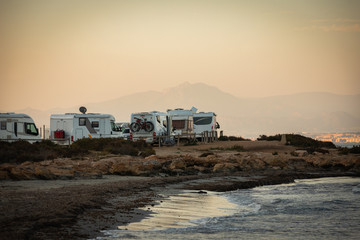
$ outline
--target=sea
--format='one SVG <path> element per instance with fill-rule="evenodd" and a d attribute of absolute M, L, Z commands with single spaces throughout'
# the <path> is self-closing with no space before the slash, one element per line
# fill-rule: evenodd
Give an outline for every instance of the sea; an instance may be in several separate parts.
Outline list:
<path fill-rule="evenodd" d="M 141 221 L 132 223 L 127 226 L 120 226 L 116 229 L 103 231 L 104 236 L 97 239 L 200 239 L 360 239 L 360 178 L 344 177 L 337 177 L 333 178 L 324 178 L 297 180 L 293 183 L 288 184 L 272 185 L 221 193 L 213 192 L 205 192 L 184 191 L 168 196 L 155 205 L 145 207 L 142 211 L 149 211 L 149 216 Z"/>

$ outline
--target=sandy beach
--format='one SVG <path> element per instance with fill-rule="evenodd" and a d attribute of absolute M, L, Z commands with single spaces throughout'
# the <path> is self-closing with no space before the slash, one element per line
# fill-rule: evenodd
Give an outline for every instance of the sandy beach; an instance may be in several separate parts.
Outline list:
<path fill-rule="evenodd" d="M 203 172 L 199 171 L 195 174 L 185 174 L 186 168 L 174 172 L 178 174 L 161 174 L 150 176 L 125 176 L 104 174 L 96 177 L 83 176 L 72 179 L 42 180 L 1 180 L 0 185 L 1 200 L 0 205 L 0 222 L 1 226 L 0 239 L 85 239 L 94 238 L 102 235 L 102 230 L 122 228 L 136 228 L 140 221 L 151 214 L 160 201 L 186 193 L 191 197 L 210 191 L 204 201 L 218 201 L 211 197 L 211 192 L 228 191 L 258 186 L 292 182 L 294 179 L 311 178 L 330 176 L 359 176 L 359 172 L 352 169 L 337 168 L 333 167 L 321 168 L 312 166 L 308 168 L 295 167 L 288 168 L 268 165 L 260 169 L 245 170 L 240 171 L 226 168 L 222 171 Z M 294 147 L 282 145 L 277 142 L 216 142 L 218 143 L 204 144 L 195 146 L 167 147 L 155 148 L 157 156 L 160 160 L 164 158 L 179 162 L 179 158 L 184 157 L 198 159 L 201 154 L 211 151 L 215 156 L 209 156 L 222 160 L 226 159 L 245 158 L 249 156 L 263 156 L 270 157 L 276 151 L 275 159 L 296 150 Z M 238 144 L 242 145 L 248 152 L 242 153 L 230 151 L 222 151 L 220 150 Z M 348 162 L 351 160 L 359 164 L 359 156 L 341 157 Z M 171 218 L 151 221 L 161 226 L 163 221 L 171 225 Z M 324 158 L 337 159 L 337 155 L 318 155 L 317 159 Z M 315 161 L 313 156 L 297 158 L 307 161 Z M 154 227 L 150 224 L 142 222 L 143 226 Z M 184 216 L 185 220 L 193 216 Z"/>

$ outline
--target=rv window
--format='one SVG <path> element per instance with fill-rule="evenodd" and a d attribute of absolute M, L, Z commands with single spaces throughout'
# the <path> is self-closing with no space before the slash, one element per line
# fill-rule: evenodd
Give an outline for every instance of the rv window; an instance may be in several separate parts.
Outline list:
<path fill-rule="evenodd" d="M 1 121 L 1 130 L 6 130 L 7 123 L 5 122 L 7 121 Z"/>
<path fill-rule="evenodd" d="M 173 128 L 180 129 L 184 129 L 185 127 L 185 120 L 173 120 L 172 123 Z"/>
<path fill-rule="evenodd" d="M 156 116 L 157 122 L 160 123 L 161 123 L 160 116 Z"/>
<path fill-rule="evenodd" d="M 38 130 L 35 125 L 34 123 L 24 123 L 25 133 L 27 134 L 36 135 L 37 137 L 38 133 Z"/>
<path fill-rule="evenodd" d="M 99 126 L 99 121 L 93 121 L 91 124 L 92 128 L 98 128 Z"/>
<path fill-rule="evenodd" d="M 212 120 L 212 117 L 194 117 L 194 124 L 197 125 L 206 125 L 211 124 Z"/>
<path fill-rule="evenodd" d="M 112 131 L 115 131 L 118 132 L 122 130 L 113 122 L 111 122 L 111 127 Z"/>
<path fill-rule="evenodd" d="M 86 118 L 79 118 L 79 126 L 86 126 Z"/>

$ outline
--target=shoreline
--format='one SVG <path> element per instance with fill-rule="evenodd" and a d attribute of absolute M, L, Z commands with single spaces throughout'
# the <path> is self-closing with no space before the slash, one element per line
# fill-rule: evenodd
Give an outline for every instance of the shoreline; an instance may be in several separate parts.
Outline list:
<path fill-rule="evenodd" d="M 279 142 L 262 142 L 224 141 L 191 146 L 161 147 L 154 148 L 157 154 L 145 158 L 122 155 L 103 155 L 94 153 L 81 159 L 57 159 L 38 162 L 26 162 L 19 164 L 0 164 L 0 239 L 87 239 L 102 236 L 102 230 L 115 229 L 119 226 L 125 226 L 131 222 L 137 222 L 148 216 L 152 206 L 162 199 L 161 193 L 170 189 L 175 192 L 182 189 L 196 192 L 201 191 L 223 192 L 265 185 L 272 185 L 292 182 L 296 179 L 349 176 L 360 177 L 360 155 L 351 154 L 344 156 L 333 150 L 326 154 L 320 153 L 309 154 L 292 146 L 284 145 Z"/>
<path fill-rule="evenodd" d="M 28 186 L 19 187 L 23 181 L 12 182 L 8 181 L 0 183 L 2 197 L 0 209 L 5 216 L 1 216 L 1 239 L 88 239 L 104 235 L 99 231 L 115 229 L 119 226 L 125 226 L 132 222 L 137 222 L 149 215 L 148 211 L 141 210 L 140 208 L 153 205 L 162 198 L 159 194 L 167 186 L 178 190 L 209 191 L 221 192 L 267 185 L 273 185 L 292 182 L 296 179 L 302 179 L 328 177 L 340 177 L 345 176 L 360 177 L 359 173 L 334 171 L 328 172 L 321 171 L 309 172 L 301 172 L 273 170 L 271 171 L 260 171 L 194 175 L 170 177 L 140 177 L 106 176 L 102 179 L 74 180 L 56 180 L 59 184 L 54 184 L 53 180 L 42 182 L 36 179 L 32 188 Z M 43 187 L 44 183 L 48 183 L 47 187 Z M 30 181 L 25 181 L 30 185 Z"/>

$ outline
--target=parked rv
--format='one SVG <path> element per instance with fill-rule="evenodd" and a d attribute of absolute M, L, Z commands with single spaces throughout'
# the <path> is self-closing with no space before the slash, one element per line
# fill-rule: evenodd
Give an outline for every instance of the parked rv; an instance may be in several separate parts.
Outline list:
<path fill-rule="evenodd" d="M 174 135 L 181 135 L 187 138 L 186 135 L 190 136 L 190 135 L 194 133 L 193 128 L 194 130 L 193 121 L 193 117 L 194 113 L 196 113 L 197 109 L 193 107 L 193 108 L 189 110 L 185 110 L 181 108 L 178 108 L 174 110 L 167 110 L 168 115 L 171 120 Z"/>
<path fill-rule="evenodd" d="M 220 128 L 220 126 L 218 122 L 216 120 L 216 114 L 213 112 L 201 112 L 199 113 L 194 113 L 193 118 L 194 122 L 194 134 L 195 132 L 197 138 L 201 138 L 202 137 L 204 132 L 209 132 L 209 133 L 213 132 L 217 132 L 215 131 Z"/>
<path fill-rule="evenodd" d="M 133 141 L 144 140 L 149 143 L 157 143 L 159 139 L 158 140 L 158 136 L 165 136 L 167 133 L 167 114 L 162 112 L 152 111 L 153 112 L 148 112 L 132 113 L 130 121 L 130 131 L 131 129 L 130 138 Z"/>
<path fill-rule="evenodd" d="M 108 114 L 91 113 L 87 114 L 85 112 L 82 114 L 73 113 L 59 114 L 55 114 L 51 115 L 50 122 L 50 138 L 53 140 L 58 140 L 60 144 L 70 144 L 75 141 L 82 138 L 101 138 L 122 137 L 121 129 L 115 125 L 115 119 L 112 115 Z"/>
<path fill-rule="evenodd" d="M 38 129 L 35 124 L 33 120 L 29 115 L 21 113 L 15 114 L 17 113 L 0 113 L 0 140 L 12 141 L 13 140 L 21 140 L 19 139 L 26 140 L 32 142 L 40 141 L 41 139 Z"/>

